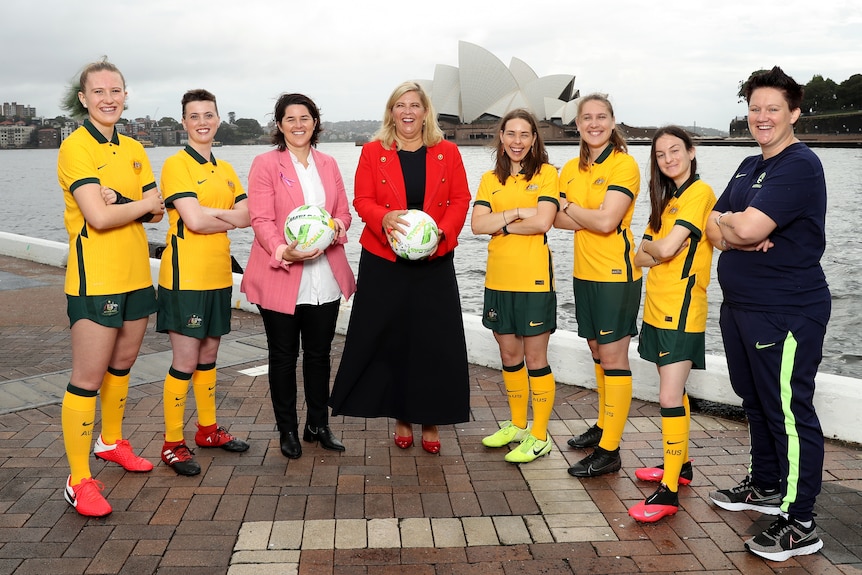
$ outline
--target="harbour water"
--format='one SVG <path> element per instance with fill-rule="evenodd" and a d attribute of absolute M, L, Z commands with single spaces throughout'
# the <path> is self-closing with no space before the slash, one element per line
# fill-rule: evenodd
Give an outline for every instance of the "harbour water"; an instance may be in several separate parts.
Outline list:
<path fill-rule="evenodd" d="M 833 298 L 833 310 L 824 348 L 823 372 L 862 378 L 862 325 L 857 315 L 862 299 L 858 267 L 862 261 L 862 244 L 855 234 L 862 210 L 856 191 L 862 179 L 862 150 L 815 148 L 825 167 L 829 194 L 827 225 L 828 243 L 823 263 Z M 63 224 L 63 199 L 56 178 L 56 150 L 0 150 L 0 231 L 64 242 L 68 240 Z M 479 314 L 481 310 L 487 238 L 472 236 L 468 221 L 459 237 L 460 246 L 456 251 L 456 265 L 464 313 Z M 554 256 L 557 280 L 559 327 L 576 332 L 571 276 L 572 268 L 571 232 L 552 230 L 548 237 Z M 741 159 L 756 152 L 756 147 L 703 147 L 698 150 L 699 171 L 703 180 L 711 185 L 719 196 Z M 641 167 L 642 189 L 636 205 L 633 227 L 638 238 L 645 228 L 649 213 L 647 189 L 649 146 L 632 146 L 630 151 Z M 337 158 L 349 195 L 352 199 L 353 177 L 361 148 L 351 144 L 321 144 L 319 149 Z M 461 148 L 471 191 L 475 192 L 482 174 L 494 165 L 490 148 L 474 146 Z M 216 150 L 216 157 L 231 162 L 244 184 L 253 158 L 271 148 L 265 146 L 225 146 Z M 710 306 L 707 329 L 707 352 L 724 355 L 717 322 L 721 293 L 714 273 L 709 290 Z M 253 233 L 248 229 L 230 232 L 233 255 L 243 266 L 247 260 Z M 357 272 L 360 249 L 357 241 L 363 224 L 357 217 L 349 233 L 348 258 Z M 578 153 L 576 146 L 551 146 L 549 150 L 551 162 L 559 168 Z M 162 163 L 178 148 L 154 148 L 147 151 L 157 177 Z M 149 239 L 154 242 L 164 242 L 167 223 L 148 226 Z"/>

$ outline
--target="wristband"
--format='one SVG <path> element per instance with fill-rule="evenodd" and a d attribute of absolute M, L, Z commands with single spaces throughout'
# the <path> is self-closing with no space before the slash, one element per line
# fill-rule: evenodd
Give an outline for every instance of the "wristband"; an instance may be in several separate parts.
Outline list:
<path fill-rule="evenodd" d="M 507 228 L 507 225 L 504 225 L 502 228 L 503 235 L 509 235 L 510 233 Z"/>

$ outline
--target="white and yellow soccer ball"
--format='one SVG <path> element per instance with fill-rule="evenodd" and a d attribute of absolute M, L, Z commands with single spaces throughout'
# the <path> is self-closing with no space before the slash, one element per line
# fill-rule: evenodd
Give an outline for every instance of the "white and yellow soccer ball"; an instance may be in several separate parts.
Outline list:
<path fill-rule="evenodd" d="M 412 260 L 418 260 L 429 256 L 434 250 L 438 242 L 439 234 L 438 226 L 432 217 L 423 211 L 412 209 L 399 218 L 409 221 L 406 226 L 402 225 L 406 233 L 402 235 L 396 231 L 389 235 L 389 240 L 392 250 L 401 258 Z"/>
<path fill-rule="evenodd" d="M 323 208 L 312 205 L 301 205 L 290 212 L 284 224 L 284 236 L 288 243 L 297 242 L 295 250 L 307 252 L 317 249 L 324 250 L 331 244 L 335 236 L 335 225 L 329 213 Z"/>

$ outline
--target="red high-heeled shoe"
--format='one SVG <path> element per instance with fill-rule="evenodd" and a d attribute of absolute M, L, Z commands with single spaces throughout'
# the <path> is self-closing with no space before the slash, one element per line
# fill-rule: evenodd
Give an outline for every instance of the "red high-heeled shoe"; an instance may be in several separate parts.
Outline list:
<path fill-rule="evenodd" d="M 406 449 L 410 448 L 413 444 L 414 439 L 412 435 L 403 437 L 393 433 L 394 442 L 396 446 L 402 449 Z"/>
<path fill-rule="evenodd" d="M 427 441 L 424 439 L 422 439 L 422 446 L 425 451 L 431 454 L 438 454 L 441 448 L 441 444 L 439 440 L 437 441 Z"/>

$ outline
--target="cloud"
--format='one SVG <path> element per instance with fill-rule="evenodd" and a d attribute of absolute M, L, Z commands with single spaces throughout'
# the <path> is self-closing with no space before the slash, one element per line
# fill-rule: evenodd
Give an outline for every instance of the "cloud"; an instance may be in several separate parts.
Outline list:
<path fill-rule="evenodd" d="M 0 100 L 35 106 L 41 115 L 59 115 L 58 101 L 66 84 L 85 63 L 106 55 L 123 70 L 130 92 L 128 116 L 179 116 L 179 98 L 188 88 L 205 87 L 218 95 L 220 111 L 267 122 L 277 95 L 284 91 L 302 91 L 316 100 L 326 120 L 380 119 L 388 93 L 404 79 L 433 78 L 436 63 L 458 66 L 457 43 L 461 39 L 481 45 L 507 64 L 513 56 L 522 59 L 540 75 L 574 74 L 582 95 L 597 90 L 611 95 L 619 121 L 632 125 L 689 124 L 726 129 L 730 120 L 745 111 L 736 99 L 737 84 L 754 70 L 778 64 L 802 83 L 818 73 L 839 82 L 862 70 L 862 10 L 852 1 L 813 4 L 796 0 L 788 0 L 777 6 L 766 0 L 726 0 L 718 4 L 671 0 L 656 4 L 617 0 L 612 7 L 551 0 L 513 10 L 504 4 L 447 0 L 419 6 L 371 0 L 359 3 L 319 2 L 306 4 L 216 0 L 193 5 L 166 0 L 152 0 L 146 3 L 42 0 L 36 6 L 15 1 L 4 7 L 4 49 L 0 55 Z"/>

